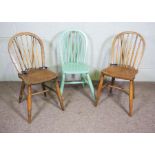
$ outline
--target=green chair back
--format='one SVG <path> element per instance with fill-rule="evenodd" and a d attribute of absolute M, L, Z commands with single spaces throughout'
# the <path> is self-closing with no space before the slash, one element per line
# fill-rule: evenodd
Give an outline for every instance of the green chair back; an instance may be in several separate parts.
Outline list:
<path fill-rule="evenodd" d="M 78 30 L 70 30 L 62 33 L 60 37 L 60 46 L 59 44 L 60 50 L 61 60 L 62 64 L 71 63 L 85 63 L 86 58 L 87 46 L 87 36 L 82 32 Z"/>

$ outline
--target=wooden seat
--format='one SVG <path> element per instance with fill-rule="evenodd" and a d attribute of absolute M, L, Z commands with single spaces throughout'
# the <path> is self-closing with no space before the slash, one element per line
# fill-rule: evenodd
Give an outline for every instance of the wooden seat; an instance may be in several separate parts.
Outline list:
<path fill-rule="evenodd" d="M 109 76 L 121 79 L 128 80 L 132 80 L 134 79 L 136 74 L 137 74 L 137 70 L 135 68 L 123 66 L 110 66 L 106 68 L 104 69 L 103 69 L 102 73 L 108 76 Z"/>
<path fill-rule="evenodd" d="M 57 78 L 57 74 L 47 69 L 33 69 L 29 70 L 26 74 L 19 74 L 19 78 L 20 78 L 28 85 L 33 84 L 37 84 L 52 80 Z"/>
<path fill-rule="evenodd" d="M 22 32 L 14 35 L 9 41 L 8 46 L 8 50 L 12 61 L 18 73 L 19 78 L 22 79 L 21 87 L 20 92 L 19 99 L 19 103 L 22 101 L 24 93 L 25 86 L 27 86 L 27 104 L 28 120 L 29 124 L 31 121 L 32 101 L 31 96 L 37 94 L 44 93 L 44 96 L 46 96 L 46 92 L 50 90 L 52 90 L 57 94 L 60 104 L 62 110 L 64 110 L 63 101 L 60 91 L 57 74 L 52 71 L 48 70 L 45 66 L 45 61 L 44 48 L 42 40 L 36 35 L 32 33 L 28 32 Z M 35 93 L 32 93 L 32 85 L 36 85 L 34 84 L 41 84 L 42 86 L 43 91 L 39 91 Z M 44 83 L 48 81 L 50 81 L 55 83 L 55 89 L 46 85 L 47 84 Z"/>
<path fill-rule="evenodd" d="M 109 93 L 112 93 L 112 88 L 115 88 L 123 91 L 129 95 L 129 116 L 132 116 L 133 108 L 134 88 L 134 80 L 136 75 L 138 71 L 138 68 L 140 64 L 144 51 L 145 46 L 145 42 L 142 36 L 136 32 L 130 32 L 126 31 L 128 32 L 123 32 L 115 36 L 112 45 L 110 61 L 110 65 L 106 68 L 101 71 L 101 73 L 98 87 L 96 97 L 96 106 L 98 105 L 99 97 L 100 99 L 102 89 L 108 86 L 110 89 Z M 120 87 L 116 85 L 114 85 L 115 79 L 116 78 L 117 78 L 125 80 L 129 80 L 130 82 L 129 86 L 129 90 L 125 90 L 125 89 Z M 111 81 L 109 85 L 109 83 L 104 84 L 104 76 L 109 76 L 111 77 Z"/>

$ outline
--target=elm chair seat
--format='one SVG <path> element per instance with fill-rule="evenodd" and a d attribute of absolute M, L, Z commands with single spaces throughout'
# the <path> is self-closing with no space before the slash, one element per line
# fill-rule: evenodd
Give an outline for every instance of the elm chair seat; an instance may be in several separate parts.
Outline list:
<path fill-rule="evenodd" d="M 80 63 L 66 63 L 68 64 L 64 64 L 63 67 L 63 72 L 69 74 L 76 74 L 89 73 L 89 68 L 86 64 Z"/>
<path fill-rule="evenodd" d="M 20 74 L 18 75 L 20 79 L 21 78 L 25 83 L 25 84 L 29 85 L 32 84 L 37 84 L 52 80 L 57 78 L 57 74 L 47 69 L 33 69 L 29 70 L 26 74 Z"/>
<path fill-rule="evenodd" d="M 102 70 L 102 73 L 105 75 L 121 79 L 129 80 L 133 80 L 138 71 L 134 68 L 132 67 L 118 66 L 110 66 Z"/>

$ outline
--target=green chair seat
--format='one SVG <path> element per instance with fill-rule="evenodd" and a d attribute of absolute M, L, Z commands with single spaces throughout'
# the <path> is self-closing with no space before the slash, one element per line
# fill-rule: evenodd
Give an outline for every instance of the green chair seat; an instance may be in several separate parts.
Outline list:
<path fill-rule="evenodd" d="M 86 64 L 80 63 L 66 63 L 68 64 L 64 64 L 62 70 L 63 68 L 63 72 L 69 74 L 80 74 L 89 73 L 89 68 Z"/>

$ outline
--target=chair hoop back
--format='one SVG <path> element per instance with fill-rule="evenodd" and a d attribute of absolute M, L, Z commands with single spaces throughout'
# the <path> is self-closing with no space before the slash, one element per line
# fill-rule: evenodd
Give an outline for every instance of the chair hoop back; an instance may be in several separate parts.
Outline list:
<path fill-rule="evenodd" d="M 36 35 L 30 32 L 20 32 L 11 37 L 8 44 L 8 50 L 12 60 L 18 72 L 18 73 L 22 73 L 30 69 L 35 68 L 35 69 L 38 68 L 45 67 L 45 63 L 44 48 L 42 40 Z"/>
<path fill-rule="evenodd" d="M 139 33 L 130 31 L 125 31 L 127 32 L 118 33 L 120 34 L 116 35 L 114 39 L 112 44 L 111 57 L 111 64 L 114 64 L 127 66 L 134 67 L 136 69 L 138 69 L 139 66 L 144 53 L 145 46 L 145 42 L 144 39 Z"/>
<path fill-rule="evenodd" d="M 68 31 L 64 31 L 60 36 L 59 43 L 59 49 L 61 57 L 61 62 L 62 64 L 69 63 L 84 63 L 85 61 L 86 54 L 87 50 L 87 38 L 86 34 L 78 30 L 66 30 Z"/>

